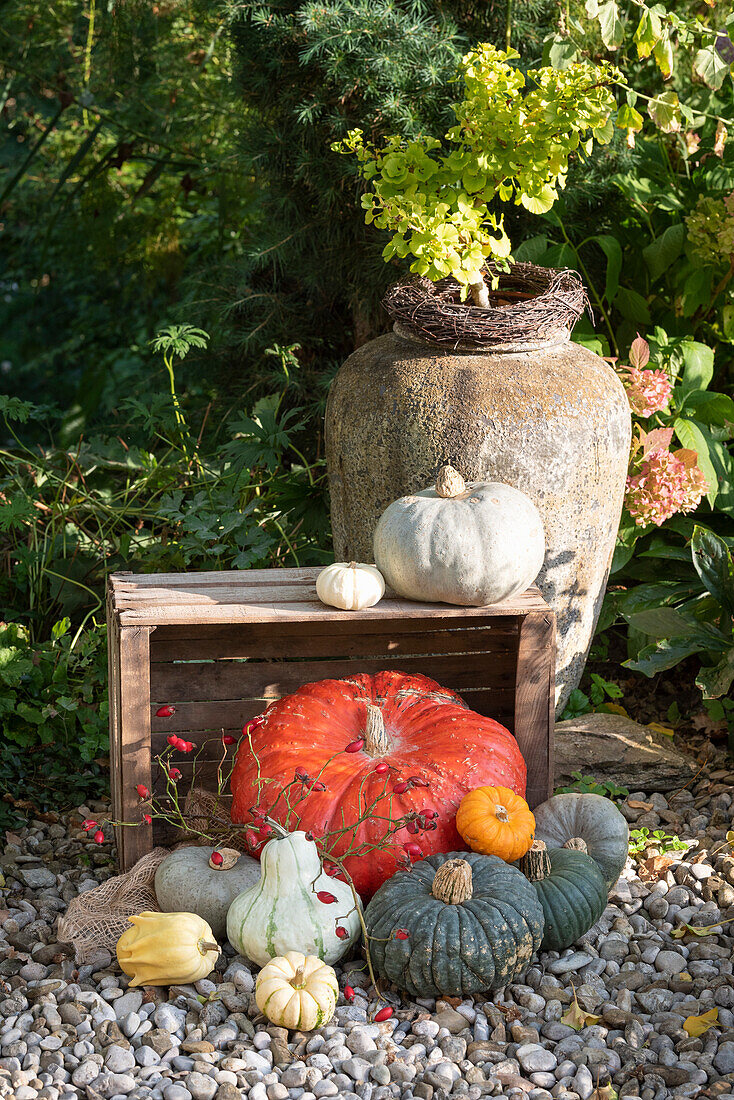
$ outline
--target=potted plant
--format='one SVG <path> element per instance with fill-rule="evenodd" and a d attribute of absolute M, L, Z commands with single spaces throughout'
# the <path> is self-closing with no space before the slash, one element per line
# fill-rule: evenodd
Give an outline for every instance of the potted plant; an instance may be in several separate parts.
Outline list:
<path fill-rule="evenodd" d="M 513 263 L 500 206 L 513 202 L 536 214 L 549 211 L 566 181 L 570 157 L 587 158 L 596 142 L 607 143 L 613 134 L 614 86 L 621 77 L 611 64 L 576 63 L 563 70 L 541 68 L 525 74 L 516 64 L 519 54 L 483 44 L 466 55 L 462 62 L 463 97 L 454 107 L 456 121 L 442 141 L 430 136 L 414 142 L 392 135 L 378 148 L 355 129 L 333 149 L 356 156 L 367 188 L 362 200 L 368 222 L 391 234 L 383 252 L 384 260 L 409 259 L 412 276 L 389 289 L 383 304 L 396 323 L 394 331 L 365 345 L 348 358 L 332 384 L 326 412 L 327 455 L 335 549 L 339 559 L 371 560 L 372 536 L 380 514 L 394 498 L 425 488 L 448 457 L 468 481 L 503 481 L 525 492 L 539 508 L 546 532 L 546 560 L 538 583 L 559 617 L 558 706 L 562 705 L 580 677 L 601 601 L 622 506 L 630 439 L 630 413 L 623 387 L 608 363 L 570 340 L 570 331 L 587 303 L 578 274 Z"/>

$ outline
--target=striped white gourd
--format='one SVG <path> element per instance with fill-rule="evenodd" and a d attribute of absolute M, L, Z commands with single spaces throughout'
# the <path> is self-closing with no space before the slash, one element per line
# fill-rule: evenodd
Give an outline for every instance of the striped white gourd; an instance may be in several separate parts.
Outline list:
<path fill-rule="evenodd" d="M 317 957 L 328 963 L 338 961 L 359 937 L 361 926 L 350 886 L 339 879 L 330 877 L 323 871 L 315 843 L 302 830 L 288 833 L 277 828 L 282 834 L 269 841 L 262 850 L 260 882 L 236 896 L 227 914 L 227 938 L 237 951 L 262 967 L 271 959 L 293 951 Z M 318 894 L 336 899 L 332 901 L 320 900 Z"/>

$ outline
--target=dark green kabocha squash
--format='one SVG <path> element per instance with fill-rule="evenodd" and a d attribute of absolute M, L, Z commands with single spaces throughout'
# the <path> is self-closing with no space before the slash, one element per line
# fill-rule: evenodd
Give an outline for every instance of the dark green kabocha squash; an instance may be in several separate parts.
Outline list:
<path fill-rule="evenodd" d="M 607 904 L 607 888 L 600 866 L 586 853 L 584 841 L 573 837 L 564 847 L 548 851 L 544 842 L 536 840 L 529 851 L 520 861 L 520 868 L 534 886 L 544 912 L 545 928 L 541 946 L 543 950 L 561 951 L 577 941 L 600 918 Z"/>
<path fill-rule="evenodd" d="M 542 940 L 544 919 L 536 891 L 521 872 L 495 856 L 464 852 L 432 855 L 413 865 L 411 871 L 399 871 L 378 889 L 364 912 L 371 957 L 377 973 L 413 996 L 464 995 L 495 990 L 508 983 L 527 967 Z"/>

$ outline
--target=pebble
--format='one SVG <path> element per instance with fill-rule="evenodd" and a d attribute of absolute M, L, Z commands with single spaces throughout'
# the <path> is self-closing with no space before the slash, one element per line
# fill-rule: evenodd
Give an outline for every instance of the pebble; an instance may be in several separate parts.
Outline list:
<path fill-rule="evenodd" d="M 21 830 L 0 861 L 7 883 L 0 914 L 0 1096 L 21 1100 L 76 1100 L 77 1095 L 106 1100 L 319 1100 L 393 1100 L 402 1095 L 420 1100 L 478 1100 L 488 1094 L 511 1100 L 592 1100 L 600 1073 L 610 1073 L 612 1089 L 625 1100 L 683 1100 L 703 1092 L 723 1100 L 734 1090 L 734 982 L 732 977 L 734 858 L 722 845 L 731 823 L 732 798 L 709 792 L 704 778 L 692 793 L 684 791 L 668 804 L 664 795 L 631 795 L 632 801 L 652 802 L 656 819 L 668 830 L 700 841 L 657 882 L 641 883 L 630 860 L 600 921 L 566 952 L 542 954 L 518 981 L 492 999 L 402 999 L 385 990 L 396 1016 L 385 1024 L 373 1024 L 368 975 L 354 962 L 336 970 L 341 983 L 355 986 L 355 1002 L 338 1005 L 333 1021 L 316 1033 L 288 1032 L 265 1022 L 254 1007 L 254 969 L 227 945 L 214 972 L 194 985 L 132 990 L 108 950 L 77 966 L 57 939 L 55 921 L 70 898 L 93 888 L 112 874 L 105 849 L 74 839 L 79 829 L 36 822 Z M 717 1006 L 719 1021 L 700 1038 L 686 1036 L 681 1021 Z M 578 1031 L 561 1022 L 576 996 L 582 1009 L 599 1017 Z M 712 937 L 674 939 L 669 933 L 683 924 L 719 926 Z M 631 828 L 642 818 L 650 815 L 627 807 Z M 105 807 L 97 804 L 82 816 L 105 817 Z M 88 851 L 93 861 L 82 870 L 80 857 Z"/>

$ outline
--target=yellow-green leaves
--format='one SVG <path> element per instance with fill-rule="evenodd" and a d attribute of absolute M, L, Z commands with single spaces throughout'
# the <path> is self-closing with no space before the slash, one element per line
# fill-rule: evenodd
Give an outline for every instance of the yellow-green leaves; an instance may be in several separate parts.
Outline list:
<path fill-rule="evenodd" d="M 610 117 L 616 105 L 611 89 L 622 77 L 610 63 L 575 62 L 562 71 L 547 66 L 524 75 L 513 63 L 519 56 L 482 43 L 463 58 L 464 96 L 454 107 L 456 122 L 446 136 L 448 149 L 435 137 L 409 142 L 397 135 L 387 138 L 379 148 L 365 141 L 361 130 L 353 130 L 332 149 L 357 156 L 361 176 L 371 187 L 363 202 L 367 222 L 389 231 L 393 238 L 382 254 L 387 261 L 412 255 L 411 270 L 435 281 L 451 273 L 464 287 L 478 281 L 486 260 L 506 260 L 511 248 L 500 219 L 489 212 L 492 201 L 512 201 L 539 215 L 550 210 L 566 180 L 570 156 L 587 156 L 595 142 L 608 142 L 614 130 Z"/>
<path fill-rule="evenodd" d="M 596 5 L 598 9 L 596 13 L 599 22 L 603 42 L 608 49 L 615 50 L 622 44 L 624 37 L 624 30 L 616 0 L 604 0 Z"/>
<path fill-rule="evenodd" d="M 664 92 L 649 102 L 648 107 L 648 113 L 653 121 L 663 133 L 675 133 L 681 130 L 681 112 L 679 98 L 673 90 Z"/>
<path fill-rule="evenodd" d="M 730 68 L 728 64 L 719 53 L 715 44 L 700 49 L 696 54 L 693 67 L 696 74 L 700 76 L 709 87 L 715 90 L 721 87 Z"/>

